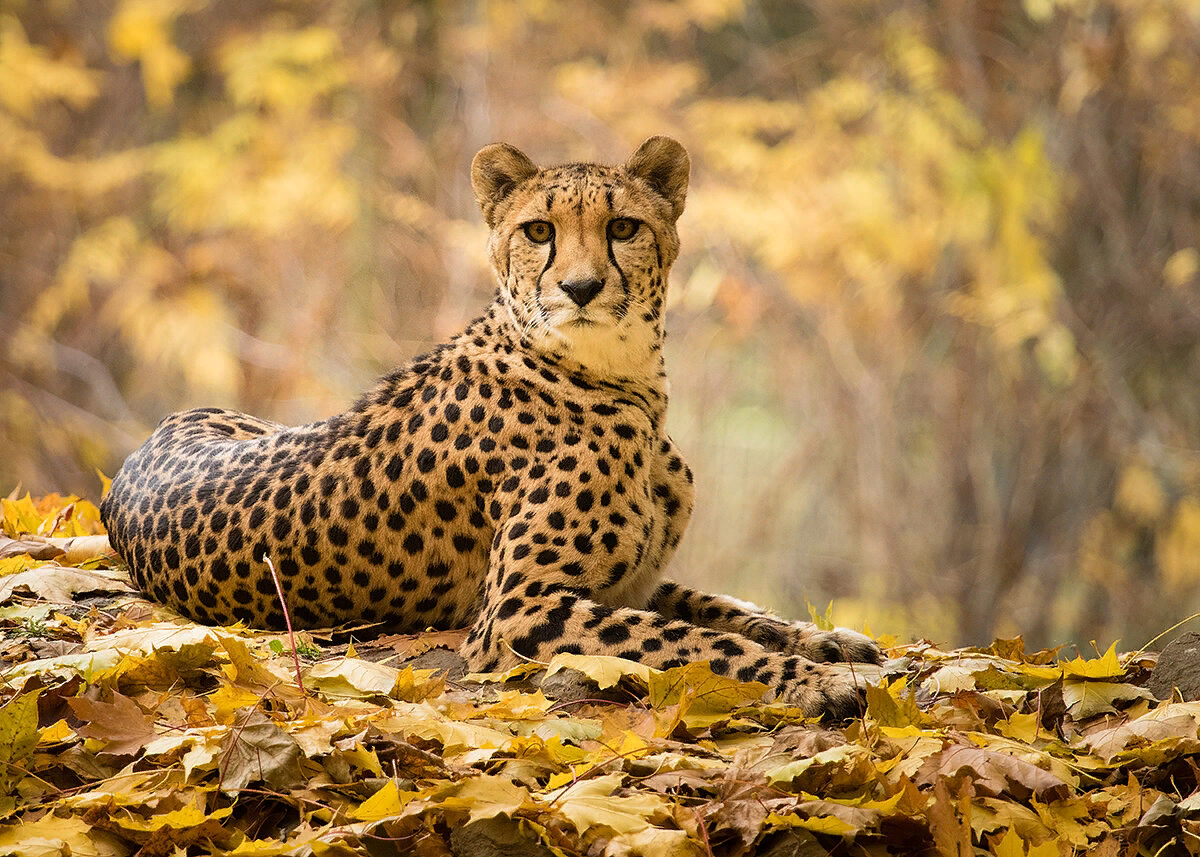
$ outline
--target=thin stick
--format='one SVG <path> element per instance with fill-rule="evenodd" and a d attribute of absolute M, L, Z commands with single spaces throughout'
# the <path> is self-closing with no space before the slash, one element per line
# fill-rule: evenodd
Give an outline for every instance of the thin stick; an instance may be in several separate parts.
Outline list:
<path fill-rule="evenodd" d="M 268 554 L 264 554 L 263 559 L 271 574 L 284 616 L 296 672 L 297 682 L 301 692 L 305 693 L 301 672 L 291 620 L 280 581 L 274 565 Z"/>
<path fill-rule="evenodd" d="M 1161 632 L 1146 643 L 1128 658 L 1129 662 L 1143 653 L 1152 645 L 1158 641 L 1159 639 L 1177 629 L 1188 622 L 1199 617 L 1200 613 L 1193 613 L 1193 614 L 1178 622 L 1167 629 Z"/>

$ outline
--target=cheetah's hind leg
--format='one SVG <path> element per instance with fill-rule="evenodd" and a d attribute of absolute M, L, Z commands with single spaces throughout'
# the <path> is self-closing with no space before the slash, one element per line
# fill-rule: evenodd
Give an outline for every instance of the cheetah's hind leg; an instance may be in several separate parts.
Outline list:
<path fill-rule="evenodd" d="M 680 619 L 717 630 L 732 632 L 747 637 L 768 649 L 802 657 L 815 662 L 880 664 L 884 658 L 877 644 L 867 635 L 845 628 L 821 629 L 812 622 L 787 621 L 767 613 L 756 605 L 729 596 L 706 593 L 673 581 L 663 581 L 651 597 L 647 608 L 670 619 Z"/>

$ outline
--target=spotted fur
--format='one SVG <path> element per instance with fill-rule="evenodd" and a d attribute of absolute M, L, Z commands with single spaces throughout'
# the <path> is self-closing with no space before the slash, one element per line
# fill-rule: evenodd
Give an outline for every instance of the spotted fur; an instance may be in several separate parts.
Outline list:
<path fill-rule="evenodd" d="M 144 593 L 198 621 L 280 628 L 285 620 L 264 557 L 274 560 L 293 621 L 308 628 L 367 621 L 404 631 L 470 626 L 463 654 L 475 670 L 499 669 L 562 652 L 620 655 L 660 668 L 705 659 L 717 673 L 764 682 L 811 714 L 853 715 L 859 690 L 843 673 L 815 661 L 877 661 L 879 651 L 865 635 L 776 619 L 750 604 L 664 580 L 662 572 L 683 534 L 693 503 L 692 474 L 664 429 L 668 392 L 661 349 L 667 274 L 678 253 L 676 221 L 683 209 L 689 174 L 689 157 L 676 141 L 655 136 L 622 165 L 571 164 L 543 169 L 505 143 L 486 147 L 474 159 L 471 182 L 491 234 L 488 251 L 500 285 L 495 302 L 452 340 L 384 377 L 346 412 L 312 425 L 288 427 L 226 410 L 202 408 L 168 416 L 118 473 L 100 509 L 112 541 Z"/>

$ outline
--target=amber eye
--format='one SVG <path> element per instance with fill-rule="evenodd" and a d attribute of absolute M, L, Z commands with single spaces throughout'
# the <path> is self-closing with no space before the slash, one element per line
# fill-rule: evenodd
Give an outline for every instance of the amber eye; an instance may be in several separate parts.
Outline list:
<path fill-rule="evenodd" d="M 526 236 L 534 243 L 543 244 L 549 242 L 553 237 L 554 233 L 554 229 L 551 223 L 544 221 L 532 221 L 525 224 L 523 228 Z"/>
<path fill-rule="evenodd" d="M 639 226 L 639 222 L 629 218 L 619 218 L 610 222 L 608 229 L 610 237 L 616 240 L 624 241 L 632 238 L 638 230 Z"/>

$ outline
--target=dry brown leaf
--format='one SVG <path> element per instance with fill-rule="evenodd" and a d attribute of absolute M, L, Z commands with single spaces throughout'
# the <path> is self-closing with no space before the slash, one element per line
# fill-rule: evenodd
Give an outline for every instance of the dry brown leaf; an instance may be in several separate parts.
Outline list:
<path fill-rule="evenodd" d="M 965 769 L 969 771 L 977 793 L 995 796 L 1006 793 L 1024 801 L 1033 796 L 1042 801 L 1065 799 L 1070 794 L 1070 786 L 1061 779 L 1029 762 L 998 752 L 968 745 L 952 745 L 926 759 L 914 778 L 917 782 L 937 785 L 940 781 L 960 775 Z"/>
<path fill-rule="evenodd" d="M 157 733 L 154 727 L 155 718 L 147 714 L 131 699 L 118 692 L 113 692 L 112 702 L 107 703 L 80 696 L 68 701 L 71 711 L 83 724 L 75 730 L 81 736 L 102 741 L 105 745 L 100 753 L 114 756 L 135 755 L 141 751 L 145 745 L 156 737 Z"/>
<path fill-rule="evenodd" d="M 262 712 L 256 709 L 241 715 L 223 742 L 220 765 L 221 775 L 221 789 L 227 793 L 239 791 L 253 782 L 260 781 L 275 789 L 287 790 L 305 783 L 299 767 L 300 751 L 298 743 Z"/>

